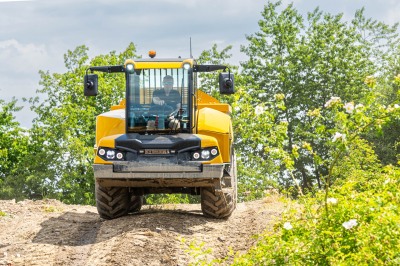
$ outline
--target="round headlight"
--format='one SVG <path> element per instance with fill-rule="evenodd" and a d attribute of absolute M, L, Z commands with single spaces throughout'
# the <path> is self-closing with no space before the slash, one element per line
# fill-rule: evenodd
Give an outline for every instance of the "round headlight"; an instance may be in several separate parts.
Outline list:
<path fill-rule="evenodd" d="M 100 156 L 104 156 L 106 152 L 105 151 L 104 149 L 100 149 L 98 152 L 98 153 Z"/>
<path fill-rule="evenodd" d="M 203 159 L 209 159 L 210 157 L 210 151 L 208 150 L 203 150 L 201 153 L 202 160 Z"/>
<path fill-rule="evenodd" d="M 113 150 L 108 150 L 106 154 L 106 158 L 109 159 L 114 159 L 115 157 L 115 151 Z"/>
<path fill-rule="evenodd" d="M 191 65 L 188 63 L 184 63 L 183 66 L 184 69 L 186 70 L 190 69 Z"/>
<path fill-rule="evenodd" d="M 211 149 L 211 155 L 216 156 L 218 154 L 218 150 L 216 148 L 212 148 L 214 149 Z"/>
<path fill-rule="evenodd" d="M 119 152 L 116 154 L 117 159 L 121 160 L 122 158 L 123 160 L 123 154 Z"/>
<path fill-rule="evenodd" d="M 126 66 L 126 70 L 130 73 L 132 73 L 134 70 L 134 65 L 132 64 L 127 64 Z"/>
<path fill-rule="evenodd" d="M 200 154 L 198 152 L 194 152 L 196 153 L 193 153 L 193 158 L 197 160 L 198 159 L 200 158 Z"/>

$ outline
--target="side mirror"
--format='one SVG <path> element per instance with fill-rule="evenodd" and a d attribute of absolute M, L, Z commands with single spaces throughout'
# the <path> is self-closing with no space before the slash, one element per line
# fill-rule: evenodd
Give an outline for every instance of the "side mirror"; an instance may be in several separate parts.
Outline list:
<path fill-rule="evenodd" d="M 87 96 L 96 96 L 98 93 L 98 76 L 95 74 L 86 74 L 84 77 L 84 95 Z"/>
<path fill-rule="evenodd" d="M 234 92 L 234 75 L 230 73 L 220 73 L 219 76 L 219 86 L 220 94 L 233 94 Z"/>

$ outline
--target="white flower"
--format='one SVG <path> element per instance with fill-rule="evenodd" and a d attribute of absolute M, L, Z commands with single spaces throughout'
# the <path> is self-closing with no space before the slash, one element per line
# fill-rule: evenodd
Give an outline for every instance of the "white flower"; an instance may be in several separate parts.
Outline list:
<path fill-rule="evenodd" d="M 259 105 L 257 105 L 255 109 L 255 114 L 257 115 L 261 115 L 264 111 L 264 107 Z"/>
<path fill-rule="evenodd" d="M 332 141 L 334 142 L 339 141 L 344 142 L 346 139 L 346 134 L 342 134 L 338 132 L 337 131 L 333 137 Z"/>
<path fill-rule="evenodd" d="M 336 205 L 338 202 L 339 201 L 335 198 L 327 198 L 327 203 L 330 204 Z"/>
<path fill-rule="evenodd" d="M 331 99 L 326 102 L 324 106 L 327 108 L 331 107 L 332 106 L 336 103 L 340 103 L 341 101 L 340 97 L 331 97 Z"/>
<path fill-rule="evenodd" d="M 346 103 L 344 106 L 345 109 L 347 113 L 351 114 L 353 112 L 354 108 L 354 103 L 352 102 L 348 102 L 350 103 Z"/>
<path fill-rule="evenodd" d="M 360 109 L 364 107 L 364 105 L 362 104 L 357 104 L 355 107 L 355 109 Z"/>
<path fill-rule="evenodd" d="M 390 112 L 396 111 L 394 110 L 397 109 L 400 107 L 398 104 L 394 104 L 393 107 L 388 107 L 387 111 Z"/>
<path fill-rule="evenodd" d="M 348 230 L 358 225 L 357 220 L 355 219 L 350 219 L 350 220 L 343 223 L 342 225 L 344 228 Z"/>
<path fill-rule="evenodd" d="M 293 227 L 290 222 L 285 222 L 283 226 L 283 228 L 287 230 L 291 230 Z"/>

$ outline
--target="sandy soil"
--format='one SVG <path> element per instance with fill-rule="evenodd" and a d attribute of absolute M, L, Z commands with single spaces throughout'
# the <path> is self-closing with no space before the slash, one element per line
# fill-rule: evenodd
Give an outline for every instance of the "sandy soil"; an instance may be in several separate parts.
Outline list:
<path fill-rule="evenodd" d="M 273 223 L 280 215 L 283 209 L 283 204 L 275 197 L 271 196 L 263 200 L 244 203 L 240 203 L 232 216 L 226 220 L 219 220 L 204 217 L 201 213 L 199 205 L 178 204 L 174 205 L 144 206 L 139 213 L 112 220 L 103 220 L 99 218 L 96 208 L 91 206 L 67 205 L 55 200 L 33 201 L 27 200 L 16 203 L 15 201 L 0 201 L 0 265 L 187 265 L 201 259 L 210 262 L 214 259 L 224 259 L 222 264 L 229 265 L 232 260 L 230 253 L 242 253 L 249 249 L 257 240 L 256 236 L 265 230 L 271 229 Z"/>

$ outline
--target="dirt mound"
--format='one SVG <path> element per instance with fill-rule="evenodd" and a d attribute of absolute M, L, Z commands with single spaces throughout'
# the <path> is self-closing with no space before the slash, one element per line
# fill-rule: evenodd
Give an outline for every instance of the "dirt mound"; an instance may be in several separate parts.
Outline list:
<path fill-rule="evenodd" d="M 55 200 L 33 201 L 26 200 L 21 202 L 9 201 L 0 201 L 0 265 L 186 265 L 198 259 L 226 259 L 224 263 L 228 265 L 232 258 L 229 254 L 233 252 L 246 252 L 257 240 L 255 236 L 267 228 L 271 228 L 272 223 L 280 214 L 284 206 L 275 196 L 263 200 L 244 203 L 240 203 L 232 216 L 226 220 L 220 220 L 203 217 L 200 210 L 200 205 L 186 204 L 151 206 L 144 206 L 141 212 L 113 220 L 103 220 L 99 218 L 96 208 L 91 206 L 67 205 Z"/>

